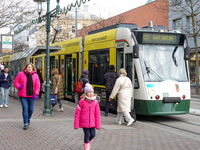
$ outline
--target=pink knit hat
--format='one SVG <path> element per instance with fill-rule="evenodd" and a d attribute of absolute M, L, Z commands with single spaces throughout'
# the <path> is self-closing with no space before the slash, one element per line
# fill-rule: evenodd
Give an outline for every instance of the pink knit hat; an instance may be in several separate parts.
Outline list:
<path fill-rule="evenodd" d="M 86 93 L 92 91 L 94 92 L 94 90 L 92 86 L 88 83 L 85 84 L 84 93 Z"/>

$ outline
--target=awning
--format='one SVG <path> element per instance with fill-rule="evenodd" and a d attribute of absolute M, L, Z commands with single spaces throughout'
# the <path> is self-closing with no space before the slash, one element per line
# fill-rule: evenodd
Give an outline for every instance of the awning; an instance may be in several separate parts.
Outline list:
<path fill-rule="evenodd" d="M 28 61 L 31 56 L 39 55 L 45 53 L 46 53 L 46 46 L 36 46 L 38 47 L 34 47 L 26 51 L 25 51 L 18 53 L 12 57 L 9 61 L 9 62 L 12 61 L 21 59 L 26 58 Z M 49 47 L 50 53 L 55 52 L 56 52 L 62 48 L 58 46 L 51 46 Z"/>

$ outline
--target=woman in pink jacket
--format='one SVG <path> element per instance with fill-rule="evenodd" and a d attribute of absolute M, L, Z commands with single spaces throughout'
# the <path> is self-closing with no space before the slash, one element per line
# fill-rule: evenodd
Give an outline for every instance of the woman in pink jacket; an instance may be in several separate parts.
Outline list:
<path fill-rule="evenodd" d="M 30 119 L 33 113 L 34 109 L 34 100 L 36 100 L 38 95 L 39 95 L 40 89 L 40 81 L 35 68 L 33 64 L 31 63 L 27 63 L 23 70 L 24 71 L 19 73 L 14 81 L 14 85 L 18 90 L 18 95 L 20 99 L 22 106 L 22 111 L 24 126 L 23 130 L 27 130 L 28 126 L 30 123 Z"/>
<path fill-rule="evenodd" d="M 83 128 L 84 134 L 84 150 L 90 150 L 90 145 L 94 138 L 96 134 L 95 128 L 98 129 L 102 128 L 101 127 L 101 118 L 99 104 L 97 100 L 96 99 L 96 93 L 94 96 L 94 90 L 92 86 L 88 83 L 86 83 L 84 90 L 84 94 L 82 95 L 82 99 L 80 100 L 78 105 L 76 109 L 74 121 L 74 128 L 77 129 L 80 127 L 81 128 Z"/>

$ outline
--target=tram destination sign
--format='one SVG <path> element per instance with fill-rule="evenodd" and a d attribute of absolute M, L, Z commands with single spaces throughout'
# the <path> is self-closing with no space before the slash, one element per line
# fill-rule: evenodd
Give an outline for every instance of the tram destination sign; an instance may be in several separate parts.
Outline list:
<path fill-rule="evenodd" d="M 184 34 L 177 34 L 163 33 L 159 33 L 143 32 L 137 32 L 137 37 L 136 37 L 138 41 L 139 44 L 155 44 L 172 45 L 183 45 L 184 41 Z"/>

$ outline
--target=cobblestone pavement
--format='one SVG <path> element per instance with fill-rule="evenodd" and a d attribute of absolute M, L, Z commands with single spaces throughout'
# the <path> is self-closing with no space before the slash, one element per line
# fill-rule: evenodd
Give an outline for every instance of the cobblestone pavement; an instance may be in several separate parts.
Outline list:
<path fill-rule="evenodd" d="M 21 103 L 17 100 L 10 97 L 8 108 L 0 108 L 0 150 L 83 150 L 83 133 L 82 129 L 75 130 L 73 127 L 73 120 L 76 104 L 71 102 L 63 101 L 64 108 L 64 112 L 59 112 L 55 110 L 59 108 L 56 106 L 51 116 L 43 116 L 43 106 L 44 104 L 43 99 L 37 99 L 35 102 L 35 109 L 31 121 L 31 123 L 27 130 L 23 130 L 22 113 Z M 196 150 L 200 148 L 200 140 L 195 139 L 190 137 L 185 134 L 178 134 L 175 132 L 165 129 L 159 128 L 150 124 L 138 121 L 132 126 L 128 127 L 124 124 L 118 126 L 115 122 L 116 115 L 110 113 L 108 117 L 104 117 L 102 111 L 102 126 L 101 130 L 97 130 L 97 133 L 93 143 L 92 142 L 91 150 L 186 150 L 190 149 L 192 150 Z"/>

